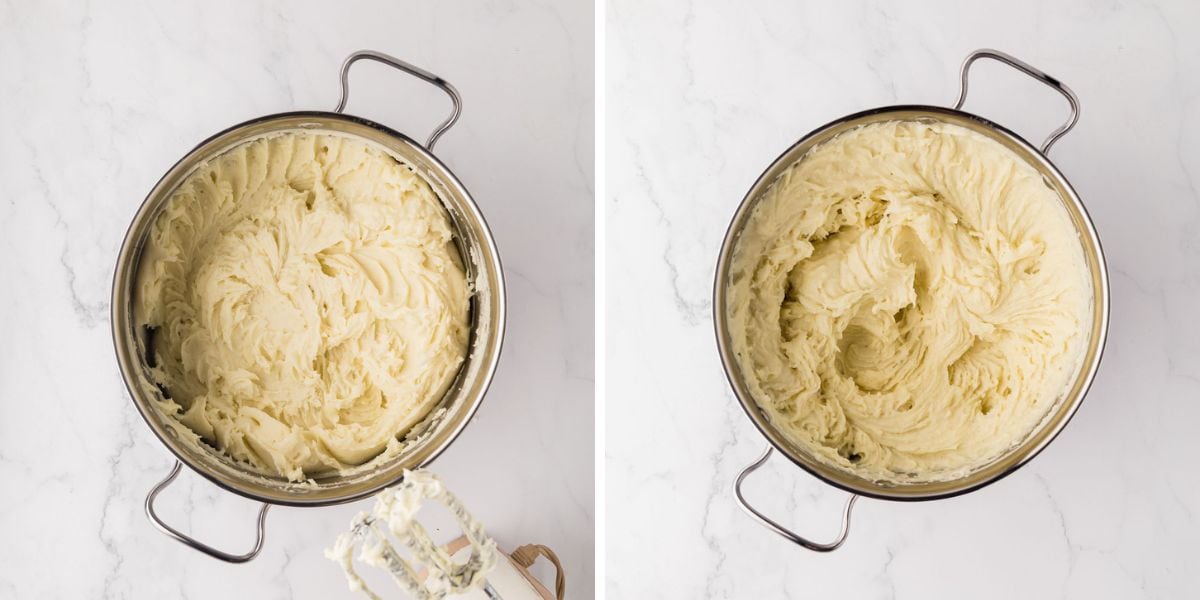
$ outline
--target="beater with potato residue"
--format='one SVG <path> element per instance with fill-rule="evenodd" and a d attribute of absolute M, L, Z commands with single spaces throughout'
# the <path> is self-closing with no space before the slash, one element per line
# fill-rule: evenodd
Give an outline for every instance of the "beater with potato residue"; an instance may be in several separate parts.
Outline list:
<path fill-rule="evenodd" d="M 352 590 L 361 591 L 373 600 L 380 599 L 353 568 L 353 552 L 356 545 L 360 547 L 358 559 L 365 564 L 386 570 L 397 584 L 417 600 L 438 600 L 480 587 L 489 600 L 501 600 L 500 596 L 486 580 L 487 573 L 495 566 L 498 552 L 495 543 L 455 496 L 451 494 L 437 477 L 426 471 L 405 471 L 401 484 L 379 494 L 373 511 L 360 513 L 352 522 L 350 531 L 339 536 L 332 548 L 326 550 L 325 555 L 342 566 Z M 425 501 L 440 502 L 450 511 L 462 529 L 471 547 L 469 558 L 463 563 L 456 563 L 448 552 L 432 540 L 426 530 L 414 517 Z M 388 534 L 411 551 L 412 557 L 405 561 L 392 544 Z M 426 570 L 422 578 L 413 562 Z"/>

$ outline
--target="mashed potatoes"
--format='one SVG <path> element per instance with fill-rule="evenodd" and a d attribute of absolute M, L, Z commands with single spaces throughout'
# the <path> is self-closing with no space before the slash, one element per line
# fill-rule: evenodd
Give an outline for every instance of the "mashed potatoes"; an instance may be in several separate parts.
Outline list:
<path fill-rule="evenodd" d="M 1092 295 L 1080 242 L 1058 195 L 1044 183 L 1039 173 L 998 143 L 956 125 L 890 122 L 860 126 L 814 149 L 777 179 L 757 205 L 735 247 L 727 293 L 731 344 L 754 399 L 788 439 L 824 461 L 876 481 L 928 481 L 954 478 L 1000 455 L 1036 427 L 1065 390 L 1079 367 Z"/>
<path fill-rule="evenodd" d="M 467 351 L 469 286 L 452 239 L 449 215 L 427 183 L 410 168 L 379 149 L 353 138 L 297 133 L 261 139 L 238 146 L 198 169 L 177 189 L 154 224 L 141 262 L 136 312 L 140 324 L 153 329 L 153 379 L 170 395 L 161 408 L 203 439 L 238 461 L 294 481 L 362 464 L 399 445 L 398 439 L 431 411 L 453 379 Z"/>

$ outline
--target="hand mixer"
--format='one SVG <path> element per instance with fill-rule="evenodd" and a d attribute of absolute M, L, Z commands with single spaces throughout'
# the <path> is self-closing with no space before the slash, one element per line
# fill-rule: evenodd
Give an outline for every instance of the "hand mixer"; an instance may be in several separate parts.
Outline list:
<path fill-rule="evenodd" d="M 490 600 L 501 600 L 500 596 L 485 578 L 496 562 L 496 544 L 484 531 L 482 525 L 469 514 L 461 503 L 436 476 L 425 471 L 405 471 L 402 483 L 379 494 L 372 513 L 361 512 L 352 522 L 350 531 L 340 536 L 325 555 L 342 566 L 352 590 L 361 591 L 373 600 L 380 600 L 353 568 L 353 550 L 361 545 L 358 558 L 363 564 L 387 570 L 397 584 L 417 600 L 438 600 L 479 587 Z M 426 530 L 414 517 L 426 501 L 441 502 L 456 519 L 471 547 L 470 557 L 463 563 L 456 563 L 447 551 L 432 540 Z M 412 559 L 402 558 L 388 537 L 389 533 L 398 542 L 412 552 Z M 423 582 L 413 564 L 417 563 L 427 571 Z"/>

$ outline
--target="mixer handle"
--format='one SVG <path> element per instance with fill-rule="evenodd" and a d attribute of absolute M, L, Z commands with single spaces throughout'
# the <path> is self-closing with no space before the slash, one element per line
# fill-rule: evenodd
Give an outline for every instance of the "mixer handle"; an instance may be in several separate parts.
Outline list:
<path fill-rule="evenodd" d="M 969 54 L 962 64 L 960 75 L 961 84 L 959 96 L 954 107 L 958 111 L 965 103 L 968 91 L 968 76 L 971 65 L 980 58 L 989 58 L 1006 64 L 1030 76 L 1058 92 L 1066 98 L 1070 106 L 1071 112 L 1068 121 L 1052 132 L 1041 146 L 1041 154 L 1047 154 L 1052 145 L 1075 126 L 1079 118 L 1080 107 L 1078 98 L 1072 90 L 1055 78 L 1025 62 L 1003 52 L 991 49 L 980 49 Z"/>
<path fill-rule="evenodd" d="M 381 63 L 405 72 L 425 81 L 439 88 L 449 96 L 453 105 L 451 114 L 432 133 L 425 144 L 425 148 L 431 151 L 439 138 L 457 122 L 461 113 L 462 101 L 458 92 L 451 84 L 435 74 L 399 59 L 380 52 L 368 50 L 361 50 L 353 53 L 345 59 L 340 70 L 341 96 L 335 112 L 342 113 L 347 103 L 349 95 L 348 73 L 351 65 L 358 60 L 365 59 Z"/>
<path fill-rule="evenodd" d="M 149 519 L 155 527 L 165 534 L 190 547 L 220 560 L 231 563 L 244 563 L 254 559 L 262 551 L 265 535 L 265 518 L 270 505 L 264 502 L 258 514 L 257 523 L 257 535 L 256 542 L 252 550 L 244 554 L 237 555 L 218 550 L 193 538 L 179 531 L 167 524 L 156 514 L 153 504 L 156 497 L 164 489 L 177 477 L 181 469 L 181 463 L 177 461 L 168 476 L 152 488 L 145 500 L 145 510 Z"/>
<path fill-rule="evenodd" d="M 762 525 L 788 540 L 809 550 L 820 552 L 830 552 L 839 548 L 844 542 L 848 533 L 851 511 L 858 497 L 857 495 L 851 495 L 843 509 L 840 534 L 831 542 L 827 543 L 814 542 L 795 533 L 763 514 L 749 504 L 742 492 L 742 485 L 747 476 L 759 468 L 766 462 L 773 452 L 773 447 L 768 446 L 764 453 L 753 463 L 744 469 L 736 479 L 734 488 L 736 500 L 739 506 Z"/>

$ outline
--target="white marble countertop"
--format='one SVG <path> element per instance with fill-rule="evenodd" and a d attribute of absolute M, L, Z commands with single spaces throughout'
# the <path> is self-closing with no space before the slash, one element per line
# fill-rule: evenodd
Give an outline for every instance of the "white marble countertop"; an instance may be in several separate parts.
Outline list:
<path fill-rule="evenodd" d="M 1200 43 L 1194 35 L 1200 9 L 1191 2 L 1012 2 L 988 5 L 965 2 L 687 2 L 612 0 L 607 16 L 607 510 L 607 597 L 611 600 L 658 598 L 1192 598 L 1200 585 L 1200 481 L 1192 461 L 1200 452 L 1200 323 L 1194 317 L 1200 295 Z M 756 177 L 792 142 L 823 123 L 858 110 L 897 103 L 953 104 L 960 61 L 980 46 L 1002 49 L 1041 67 L 1073 88 L 1082 102 L 1082 119 L 1050 155 L 1086 202 L 1105 246 L 1111 275 L 1112 317 L 1106 355 L 1095 385 L 1074 420 L 1050 447 L 1015 475 L 974 494 L 928 504 L 860 500 L 847 544 L 835 553 L 821 556 L 793 546 L 749 520 L 732 501 L 732 480 L 766 445 L 730 393 L 717 355 L 710 317 L 711 282 L 719 246 L 733 211 Z M 967 108 L 1040 142 L 1068 113 L 1062 97 L 998 63 L 980 62 L 974 73 Z M 747 485 L 767 511 L 817 539 L 831 538 L 844 496 L 777 457 Z"/>
<path fill-rule="evenodd" d="M 0 556 L 0 598 L 351 598 L 339 568 L 321 555 L 366 502 L 325 509 L 275 509 L 270 513 L 265 551 L 249 565 L 227 565 L 196 553 L 154 531 L 141 510 L 145 493 L 168 472 L 173 458 L 142 422 L 124 390 L 113 354 L 108 322 L 110 282 L 119 243 L 134 212 L 155 181 L 192 146 L 218 130 L 254 116 L 296 109 L 332 109 L 338 99 L 337 70 L 346 54 L 363 47 L 388 52 L 438 73 L 456 85 L 465 100 L 462 121 L 438 143 L 437 153 L 467 185 L 488 218 L 501 251 L 509 286 L 509 320 L 503 358 L 487 400 L 461 438 L 433 466 L 505 548 L 536 541 L 557 549 L 568 571 L 572 599 L 593 596 L 593 562 L 593 8 L 587 4 L 496 1 L 477 3 L 166 3 L 0 3 L 0 300 Z M 375 119 L 423 140 L 449 108 L 442 93 L 378 64 L 355 65 L 349 112 Z M 189 472 L 160 499 L 166 518 L 220 547 L 241 552 L 251 545 L 256 504 L 221 491 Z"/>

